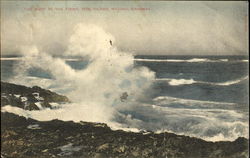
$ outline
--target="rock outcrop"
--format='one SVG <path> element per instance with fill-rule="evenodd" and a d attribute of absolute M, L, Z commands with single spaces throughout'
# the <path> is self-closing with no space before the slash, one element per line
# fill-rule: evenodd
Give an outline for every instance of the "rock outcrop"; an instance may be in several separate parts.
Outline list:
<path fill-rule="evenodd" d="M 26 110 L 39 110 L 43 108 L 52 108 L 51 102 L 52 103 L 62 103 L 69 102 L 69 99 L 66 97 L 55 93 L 48 90 L 43 89 L 37 86 L 32 87 L 32 88 L 20 85 L 18 85 L 10 83 L 2 82 L 1 80 L 1 107 L 7 105 L 9 105 L 25 109 Z"/>
<path fill-rule="evenodd" d="M 1 134 L 2 146 L 1 150 L 2 157 L 7 158 L 13 157 L 32 158 L 64 157 L 71 158 L 143 158 L 213 158 L 248 158 L 248 140 L 244 138 L 239 138 L 232 142 L 207 142 L 200 139 L 168 133 L 154 134 L 156 133 L 139 133 L 127 132 L 120 130 L 114 131 L 109 128 L 106 124 L 85 122 L 75 123 L 71 121 L 66 121 L 55 120 L 42 122 L 31 119 L 27 119 L 10 113 L 1 113 Z"/>

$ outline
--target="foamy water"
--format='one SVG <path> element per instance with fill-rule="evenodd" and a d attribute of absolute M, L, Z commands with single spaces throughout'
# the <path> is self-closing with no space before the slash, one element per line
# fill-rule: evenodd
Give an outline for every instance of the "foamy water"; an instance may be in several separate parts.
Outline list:
<path fill-rule="evenodd" d="M 220 59 L 214 60 L 216 59 L 212 60 L 213 59 L 196 58 L 184 60 L 178 59 L 145 59 L 135 58 L 134 61 L 149 62 L 191 62 L 189 63 L 195 62 L 193 63 L 198 62 L 196 63 L 203 62 L 229 62 L 230 61 L 228 60 L 229 59 Z M 231 61 L 230 62 L 249 62 L 248 60 L 233 60 L 235 61 Z"/>
<path fill-rule="evenodd" d="M 239 78 L 235 80 L 231 80 L 224 82 L 210 82 L 198 81 L 191 79 L 179 79 L 163 78 L 158 78 L 154 80 L 159 81 L 167 81 L 170 85 L 175 86 L 192 84 L 196 83 L 205 84 L 215 85 L 222 86 L 227 86 L 239 83 L 248 79 L 250 78 L 248 76 L 244 76 L 246 77 Z"/>

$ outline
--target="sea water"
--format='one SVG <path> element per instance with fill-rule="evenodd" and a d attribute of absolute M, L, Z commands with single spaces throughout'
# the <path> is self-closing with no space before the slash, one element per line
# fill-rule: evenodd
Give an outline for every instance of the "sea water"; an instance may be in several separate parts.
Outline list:
<path fill-rule="evenodd" d="M 133 56 L 131 52 L 125 52 L 120 50 L 116 45 L 115 37 L 101 27 L 93 24 L 78 23 L 74 28 L 72 33 L 68 39 L 66 50 L 58 56 L 54 56 L 43 49 L 34 42 L 32 44 L 21 46 L 20 52 L 23 56 L 19 58 L 2 58 L 1 62 L 2 68 L 2 79 L 9 82 L 29 86 L 39 86 L 67 96 L 71 101 L 70 103 L 59 105 L 54 109 L 44 109 L 36 111 L 27 111 L 18 107 L 6 106 L 1 109 L 2 112 L 8 112 L 42 121 L 56 119 L 64 120 L 97 122 L 102 122 L 107 124 L 113 129 L 120 129 L 134 131 L 144 131 L 161 132 L 166 131 L 196 137 L 203 139 L 212 141 L 227 140 L 234 140 L 240 137 L 248 137 L 248 82 L 248 59 L 245 57 L 231 56 L 216 57 L 182 56 Z M 109 44 L 111 39 L 113 45 Z"/>
<path fill-rule="evenodd" d="M 155 73 L 152 83 L 143 94 L 147 97 L 142 97 L 132 102 L 132 97 L 136 91 L 132 93 L 128 93 L 128 101 L 121 102 L 118 96 L 108 108 L 115 109 L 115 114 L 113 111 L 111 117 L 104 121 L 116 129 L 137 129 L 137 131 L 144 130 L 158 132 L 166 131 L 186 135 L 192 136 L 212 141 L 225 140 L 233 140 L 239 137 L 248 137 L 248 93 L 249 95 L 248 84 L 249 80 L 248 75 L 248 57 L 244 56 L 157 56 L 153 55 L 149 56 L 142 55 L 133 57 L 133 68 L 142 67 L 146 67 L 151 71 Z M 74 90 L 74 86 L 67 85 L 53 84 L 55 76 L 48 69 L 41 67 L 29 67 L 22 77 L 27 79 L 17 78 L 18 70 L 22 71 L 22 57 L 8 56 L 1 59 L 1 80 L 31 86 L 37 85 L 57 92 L 65 95 Z M 93 120 L 85 117 L 72 117 L 67 115 L 63 116 L 64 111 L 60 111 L 61 117 L 47 109 L 43 114 L 32 113 L 33 118 L 40 120 L 47 120 L 43 117 L 52 114 L 48 119 L 58 118 L 63 120 L 86 121 Z M 77 58 L 64 58 L 65 63 L 72 69 L 76 71 L 80 71 L 88 68 L 90 60 L 79 57 Z M 89 108 L 79 108 L 78 103 L 69 107 L 61 107 L 72 111 L 72 113 L 83 110 L 90 111 L 92 103 L 88 103 Z M 97 116 L 100 111 L 106 104 L 103 100 L 102 104 L 97 108 L 93 106 L 92 117 Z M 131 84 L 129 80 L 125 80 L 118 86 L 127 86 Z M 118 76 L 109 74 L 106 80 L 115 80 Z M 99 99 L 93 95 L 92 100 Z M 13 109 L 7 109 L 7 111 L 13 111 Z M 95 82 L 90 82 L 90 84 L 95 84 Z M 108 96 L 111 94 L 102 94 Z M 22 112 L 13 112 L 19 114 Z M 97 119 L 93 121 L 102 121 Z M 75 82 L 73 78 L 71 82 Z M 111 91 L 113 87 L 110 87 Z"/>

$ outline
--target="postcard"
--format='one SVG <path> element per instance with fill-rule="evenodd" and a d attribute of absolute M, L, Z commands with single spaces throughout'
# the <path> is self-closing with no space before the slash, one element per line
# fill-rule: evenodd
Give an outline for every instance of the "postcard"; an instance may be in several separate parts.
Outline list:
<path fill-rule="evenodd" d="M 249 73 L 249 56 L 248 3 L 244 1 L 1 1 L 1 158 L 51 158 L 55 157 L 74 158 L 196 158 L 247 158 L 249 153 Z"/>

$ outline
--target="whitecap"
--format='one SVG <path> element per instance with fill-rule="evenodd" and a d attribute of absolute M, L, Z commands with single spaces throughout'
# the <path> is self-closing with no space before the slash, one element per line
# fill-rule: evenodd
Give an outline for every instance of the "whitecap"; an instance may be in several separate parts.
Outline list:
<path fill-rule="evenodd" d="M 193 79 L 182 79 L 184 78 L 180 79 L 166 78 L 157 78 L 154 80 L 159 81 L 167 81 L 169 85 L 174 86 L 187 85 L 197 83 L 201 84 L 205 84 L 221 86 L 228 86 L 240 83 L 241 82 L 248 79 L 248 76 L 246 76 L 233 80 L 231 80 L 223 82 L 211 82 L 201 81 L 197 81 Z"/>

